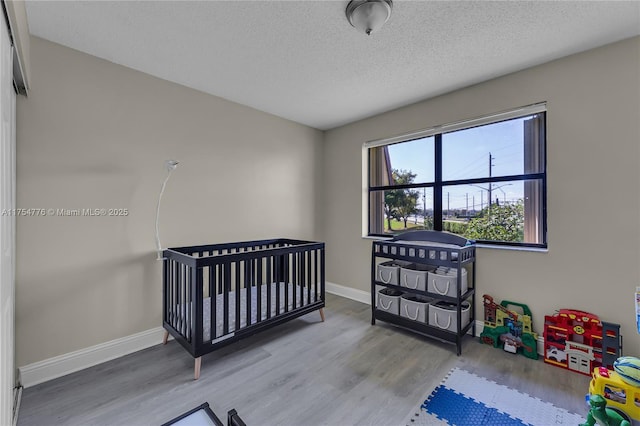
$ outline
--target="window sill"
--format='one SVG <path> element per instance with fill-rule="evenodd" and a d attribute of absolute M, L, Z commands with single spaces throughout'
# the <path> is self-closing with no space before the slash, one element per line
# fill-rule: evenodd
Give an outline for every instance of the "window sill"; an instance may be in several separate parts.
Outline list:
<path fill-rule="evenodd" d="M 535 247 L 528 247 L 514 246 L 502 245 L 480 244 L 476 244 L 476 248 L 487 249 L 493 249 L 513 251 L 537 252 L 542 253 L 547 253 L 549 248 Z"/>
<path fill-rule="evenodd" d="M 362 239 L 373 240 L 391 240 L 393 237 L 372 236 L 367 235 L 361 235 Z"/>

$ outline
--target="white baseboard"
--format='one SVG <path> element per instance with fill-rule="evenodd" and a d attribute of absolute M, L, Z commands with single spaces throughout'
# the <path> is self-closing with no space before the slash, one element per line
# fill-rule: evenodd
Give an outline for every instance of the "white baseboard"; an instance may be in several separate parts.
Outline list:
<path fill-rule="evenodd" d="M 19 367 L 20 378 L 22 386 L 26 388 L 108 361 L 158 344 L 162 342 L 164 330 L 161 326 L 152 329 L 83 349 L 58 356 L 24 366 Z"/>
<path fill-rule="evenodd" d="M 363 303 L 370 305 L 371 303 L 371 296 L 370 292 L 365 291 L 352 288 L 329 282 L 325 282 L 325 288 L 326 292 L 350 299 Z"/>

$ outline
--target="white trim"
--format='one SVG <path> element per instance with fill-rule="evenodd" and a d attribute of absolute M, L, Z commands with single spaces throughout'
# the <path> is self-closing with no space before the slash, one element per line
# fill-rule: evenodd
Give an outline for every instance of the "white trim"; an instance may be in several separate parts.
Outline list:
<path fill-rule="evenodd" d="M 362 206 L 361 213 L 362 236 L 368 236 L 369 232 L 369 209 L 368 205 L 369 201 L 369 157 L 368 148 L 365 143 L 362 148 L 361 159 L 362 186 L 361 199 Z"/>
<path fill-rule="evenodd" d="M 503 250 L 531 252 L 548 253 L 548 248 L 537 247 L 517 246 L 504 245 L 480 244 L 476 244 L 476 249 L 496 249 Z"/>
<path fill-rule="evenodd" d="M 371 296 L 370 292 L 356 289 L 329 282 L 325 282 L 325 288 L 326 292 L 340 296 L 363 303 L 370 305 L 371 303 Z"/>
<path fill-rule="evenodd" d="M 546 104 L 547 103 L 543 102 L 496 113 L 488 115 L 432 127 L 387 138 L 369 141 L 363 144 L 363 148 L 367 149 L 416 139 L 428 137 L 437 134 L 450 132 L 479 126 L 535 114 L 547 111 Z"/>
<path fill-rule="evenodd" d="M 152 329 L 83 349 L 33 363 L 19 368 L 22 386 L 26 388 L 111 360 L 148 348 L 161 343 L 164 332 L 163 327 L 157 327 Z"/>

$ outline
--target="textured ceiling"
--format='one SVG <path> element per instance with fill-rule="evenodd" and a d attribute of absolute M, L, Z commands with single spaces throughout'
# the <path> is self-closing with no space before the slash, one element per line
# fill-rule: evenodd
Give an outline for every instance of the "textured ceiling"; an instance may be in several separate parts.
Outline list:
<path fill-rule="evenodd" d="M 308 1 L 27 1 L 28 23 L 32 34 L 146 73 L 320 129 L 328 129 L 541 63 L 640 34 L 640 2 L 592 1 L 395 1 L 392 17 L 379 32 L 367 37 L 350 26 L 344 13 L 348 1 Z"/>

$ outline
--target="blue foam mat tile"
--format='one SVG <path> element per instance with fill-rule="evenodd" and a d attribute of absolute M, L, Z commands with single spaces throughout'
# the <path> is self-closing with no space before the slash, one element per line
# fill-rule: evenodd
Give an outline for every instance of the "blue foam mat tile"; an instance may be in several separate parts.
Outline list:
<path fill-rule="evenodd" d="M 523 426 L 527 424 L 493 408 L 487 406 L 450 389 L 442 385 L 435 389 L 428 399 L 424 401 L 421 408 L 440 419 L 445 420 L 451 424 L 456 425 L 473 426 L 477 425 L 514 426 Z"/>

